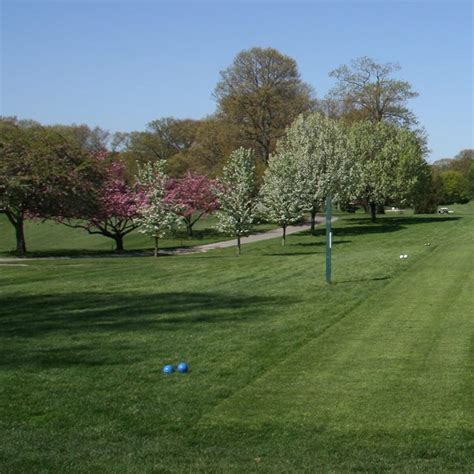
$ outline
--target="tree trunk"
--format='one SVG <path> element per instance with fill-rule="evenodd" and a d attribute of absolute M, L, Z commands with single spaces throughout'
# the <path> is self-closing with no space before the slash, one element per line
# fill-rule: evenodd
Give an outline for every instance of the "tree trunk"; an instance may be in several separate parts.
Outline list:
<path fill-rule="evenodd" d="M 154 239 L 155 244 L 154 249 L 154 257 L 158 257 L 159 253 L 158 254 L 159 248 L 159 239 L 156 235 Z"/>
<path fill-rule="evenodd" d="M 261 152 L 261 157 L 265 165 L 268 165 L 269 159 L 270 157 L 271 141 L 267 136 L 266 132 L 264 131 L 260 141 L 259 141 Z"/>
<path fill-rule="evenodd" d="M 376 212 L 377 208 L 376 203 L 372 202 L 370 202 L 370 207 L 371 219 L 372 223 L 375 223 L 376 221 Z"/>
<path fill-rule="evenodd" d="M 265 165 L 268 165 L 269 160 L 270 156 L 270 151 L 269 146 L 267 147 L 265 147 L 264 155 L 264 159 Z"/>
<path fill-rule="evenodd" d="M 317 210 L 317 209 L 314 205 L 311 210 L 311 232 L 314 236 L 315 232 L 315 225 L 316 225 L 315 221 Z"/>
<path fill-rule="evenodd" d="M 187 219 L 186 217 L 185 221 L 188 237 L 192 237 L 193 235 L 193 231 L 192 226 L 193 228 L 193 223 L 191 223 L 191 219 Z"/>
<path fill-rule="evenodd" d="M 15 219 L 15 223 L 14 224 L 15 228 L 16 240 L 16 253 L 19 255 L 25 255 L 27 250 L 26 249 L 26 245 L 24 233 L 24 219 L 23 212 L 19 212 Z"/>
<path fill-rule="evenodd" d="M 237 242 L 238 251 L 237 253 L 239 257 L 241 254 L 241 237 L 239 236 L 237 236 Z"/>
<path fill-rule="evenodd" d="M 116 246 L 115 251 L 118 252 L 122 252 L 124 251 L 123 236 L 121 235 L 115 235 L 114 238 Z"/>
<path fill-rule="evenodd" d="M 281 228 L 283 229 L 282 238 L 282 246 L 285 246 L 286 242 L 286 225 L 285 225 Z"/>
<path fill-rule="evenodd" d="M 24 212 L 19 210 L 16 214 L 8 211 L 4 212 L 10 222 L 14 227 L 15 231 L 16 243 L 16 252 L 18 255 L 22 255 L 26 254 L 26 245 L 24 233 Z"/>

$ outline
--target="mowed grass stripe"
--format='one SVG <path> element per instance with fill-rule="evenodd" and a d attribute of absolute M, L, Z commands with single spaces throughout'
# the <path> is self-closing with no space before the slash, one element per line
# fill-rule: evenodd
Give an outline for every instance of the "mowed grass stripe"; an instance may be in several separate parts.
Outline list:
<path fill-rule="evenodd" d="M 323 447 L 337 441 L 352 443 L 359 438 L 357 453 L 351 451 L 352 466 L 341 460 L 338 468 L 362 465 L 366 440 L 379 441 L 384 454 L 382 465 L 372 455 L 377 452 L 377 444 L 368 448 L 366 468 L 396 466 L 397 453 L 409 465 L 436 469 L 436 457 L 452 453 L 452 468 L 465 469 L 472 467 L 474 386 L 472 359 L 473 322 L 472 315 L 474 283 L 471 258 L 467 257 L 472 247 L 472 232 L 463 226 L 451 242 L 439 246 L 428 256 L 412 264 L 408 262 L 409 268 L 330 328 L 283 361 L 276 361 L 272 370 L 222 403 L 200 421 L 200 425 L 227 426 L 229 433 L 259 430 L 264 426 L 291 445 L 284 433 L 310 430 L 304 448 L 314 450 L 315 458 L 327 459 L 328 454 Z M 420 451 L 420 438 L 429 433 L 426 449 Z M 416 439 L 416 449 L 411 449 L 410 438 Z"/>

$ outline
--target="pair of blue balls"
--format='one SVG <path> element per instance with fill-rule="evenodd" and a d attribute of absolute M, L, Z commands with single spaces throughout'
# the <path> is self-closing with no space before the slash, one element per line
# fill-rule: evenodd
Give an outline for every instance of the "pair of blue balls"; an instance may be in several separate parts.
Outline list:
<path fill-rule="evenodd" d="M 184 373 L 188 372 L 188 364 L 184 362 L 182 362 L 177 365 L 177 371 L 181 373 Z M 173 365 L 169 364 L 163 367 L 162 371 L 166 374 L 170 374 L 174 372 L 174 368 Z"/>

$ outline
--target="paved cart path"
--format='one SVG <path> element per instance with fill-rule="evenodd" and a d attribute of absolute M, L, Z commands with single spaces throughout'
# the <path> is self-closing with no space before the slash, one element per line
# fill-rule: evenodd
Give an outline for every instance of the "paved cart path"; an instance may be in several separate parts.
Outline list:
<path fill-rule="evenodd" d="M 236 238 L 232 239 L 208 244 L 195 246 L 168 251 L 165 250 L 161 252 L 170 255 L 178 253 L 185 253 L 206 252 L 210 250 L 227 248 L 236 246 Z M 250 236 L 241 238 L 241 245 L 267 240 L 283 236 L 282 235 L 282 228 L 277 228 L 264 233 L 250 235 Z M 310 229 L 310 224 L 306 223 L 297 225 L 287 226 L 286 235 L 302 232 Z M 316 224 L 320 224 L 325 222 L 325 217 L 316 217 Z M 332 221 L 338 219 L 333 217 Z"/>

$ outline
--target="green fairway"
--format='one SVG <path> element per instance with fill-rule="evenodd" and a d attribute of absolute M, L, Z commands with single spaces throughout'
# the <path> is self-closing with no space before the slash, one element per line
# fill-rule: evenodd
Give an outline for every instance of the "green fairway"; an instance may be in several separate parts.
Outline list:
<path fill-rule="evenodd" d="M 173 257 L 88 258 L 28 261 L 0 266 L 0 472 L 400 472 L 474 472 L 474 308 L 474 203 L 456 207 L 453 216 L 384 216 L 374 225 L 363 215 L 341 217 L 334 225 L 333 269 L 334 285 L 324 284 L 324 233 L 289 235 L 287 247 L 282 247 L 279 239 L 244 246 L 242 257 L 235 257 L 235 248 Z M 163 364 L 188 361 L 191 371 L 187 374 L 161 374 Z M 53 237 L 51 229 L 38 229 L 44 242 Z M 408 254 L 408 260 L 399 260 L 399 254 Z"/>

